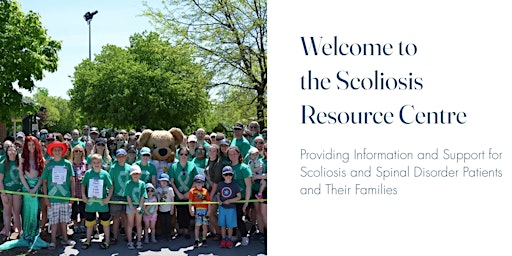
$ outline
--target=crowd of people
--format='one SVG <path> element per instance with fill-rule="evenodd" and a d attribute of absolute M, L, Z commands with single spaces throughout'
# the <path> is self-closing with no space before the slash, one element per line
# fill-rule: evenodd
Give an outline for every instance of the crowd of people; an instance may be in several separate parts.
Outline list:
<path fill-rule="evenodd" d="M 152 162 L 151 149 L 140 145 L 139 140 L 143 130 L 121 130 L 109 137 L 95 127 L 83 126 L 81 131 L 74 129 L 68 133 L 49 132 L 44 128 L 35 136 L 18 133 L 16 138 L 6 137 L 0 147 L 0 186 L 3 209 L 3 227 L 0 233 L 0 251 L 22 246 L 35 250 L 43 248 L 55 249 L 60 234 L 60 243 L 65 246 L 75 246 L 76 241 L 67 236 L 69 226 L 75 234 L 86 234 L 80 245 L 84 250 L 91 246 L 91 239 L 104 235 L 99 247 L 104 249 L 119 243 L 120 235 L 125 235 L 126 246 L 130 249 L 141 249 L 146 243 L 155 243 L 160 239 L 171 241 L 180 236 L 190 240 L 194 234 L 193 247 L 208 247 L 208 239 L 219 242 L 220 247 L 231 248 L 238 242 L 245 247 L 251 240 L 266 243 L 267 192 L 267 138 L 266 129 L 261 130 L 258 122 L 250 122 L 247 126 L 238 121 L 233 127 L 232 141 L 223 133 L 207 133 L 202 127 L 188 135 L 177 148 L 174 161 L 161 174 Z M 51 233 L 50 241 L 39 238 L 42 231 Z M 8 241 L 12 231 L 18 233 L 18 239 Z"/>

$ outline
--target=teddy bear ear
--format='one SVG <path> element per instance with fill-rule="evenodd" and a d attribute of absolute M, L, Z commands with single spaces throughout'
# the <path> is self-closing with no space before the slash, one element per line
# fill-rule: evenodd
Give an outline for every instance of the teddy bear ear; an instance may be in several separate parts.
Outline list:
<path fill-rule="evenodd" d="M 181 144 L 183 140 L 184 136 L 184 134 L 180 128 L 172 127 L 169 131 L 172 135 L 174 138 L 176 146 L 177 145 Z"/>
<path fill-rule="evenodd" d="M 149 129 L 145 129 L 142 133 L 140 137 L 139 138 L 139 144 L 143 147 L 147 147 L 148 145 L 146 144 L 150 138 L 153 131 Z"/>

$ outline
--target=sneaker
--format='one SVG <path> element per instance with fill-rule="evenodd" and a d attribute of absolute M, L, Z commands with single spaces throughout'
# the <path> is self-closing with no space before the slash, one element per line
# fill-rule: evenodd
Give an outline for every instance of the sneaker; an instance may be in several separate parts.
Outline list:
<path fill-rule="evenodd" d="M 145 237 L 144 240 L 144 244 L 148 244 L 149 242 L 149 237 Z"/>
<path fill-rule="evenodd" d="M 225 248 L 233 248 L 234 245 L 233 242 L 234 241 L 228 240 L 227 239 Z"/>
<path fill-rule="evenodd" d="M 247 237 L 243 237 L 242 240 L 242 246 L 247 246 L 249 243 L 249 238 Z"/>
<path fill-rule="evenodd" d="M 142 241 L 141 243 L 140 241 L 136 243 L 136 249 L 142 249 L 143 247 Z"/>
<path fill-rule="evenodd" d="M 226 248 L 226 244 L 227 240 L 226 239 L 222 239 L 220 243 L 220 247 L 222 248 Z"/>
<path fill-rule="evenodd" d="M 157 239 L 154 237 L 151 238 L 151 243 L 158 243 Z"/>
<path fill-rule="evenodd" d="M 194 248 L 198 248 L 200 245 L 199 240 L 195 240 L 194 245 L 193 244 Z"/>
<path fill-rule="evenodd" d="M 131 250 L 135 249 L 133 242 L 128 242 L 127 247 L 129 247 L 127 248 Z"/>
<path fill-rule="evenodd" d="M 207 241 L 208 240 L 204 239 L 202 241 L 201 247 L 208 247 Z"/>

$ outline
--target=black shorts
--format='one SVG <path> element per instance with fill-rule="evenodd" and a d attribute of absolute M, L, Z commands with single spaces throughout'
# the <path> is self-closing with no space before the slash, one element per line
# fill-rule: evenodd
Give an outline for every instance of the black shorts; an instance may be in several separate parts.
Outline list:
<path fill-rule="evenodd" d="M 109 221 L 110 219 L 110 213 L 108 212 L 85 212 L 85 217 L 86 221 L 95 221 L 96 219 L 96 214 L 98 214 L 101 221 Z"/>

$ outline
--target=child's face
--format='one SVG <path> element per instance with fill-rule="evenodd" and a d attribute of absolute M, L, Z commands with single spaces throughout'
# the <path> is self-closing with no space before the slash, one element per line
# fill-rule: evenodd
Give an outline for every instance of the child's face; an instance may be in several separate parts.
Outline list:
<path fill-rule="evenodd" d="M 250 154 L 250 159 L 255 160 L 257 160 L 259 155 L 259 152 L 255 152 L 255 153 Z"/>
<path fill-rule="evenodd" d="M 154 188 L 150 188 L 146 189 L 147 191 L 148 197 L 152 197 L 154 193 Z"/>
<path fill-rule="evenodd" d="M 92 159 L 92 167 L 97 170 L 100 169 L 101 169 L 102 164 L 102 160 L 100 159 Z"/>
<path fill-rule="evenodd" d="M 134 173 L 130 176 L 132 176 L 132 180 L 134 181 L 138 181 L 140 177 L 140 173 Z"/>
<path fill-rule="evenodd" d="M 162 188 L 163 186 L 164 188 L 168 186 L 168 182 L 166 180 L 163 180 L 159 181 Z"/>
<path fill-rule="evenodd" d="M 202 181 L 195 181 L 194 184 L 197 189 L 202 189 L 204 184 L 204 182 Z"/>

